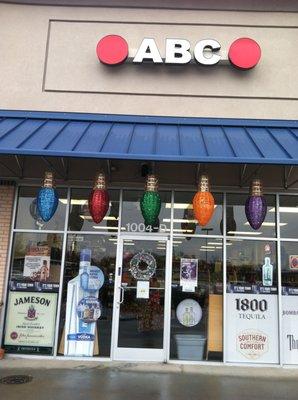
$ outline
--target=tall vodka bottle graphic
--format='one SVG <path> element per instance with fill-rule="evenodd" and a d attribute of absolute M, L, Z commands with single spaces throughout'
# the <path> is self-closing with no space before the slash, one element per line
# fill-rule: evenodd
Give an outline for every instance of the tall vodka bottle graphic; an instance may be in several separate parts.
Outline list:
<path fill-rule="evenodd" d="M 80 254 L 79 274 L 68 283 L 67 292 L 66 317 L 65 328 L 65 346 L 64 355 L 82 356 L 92 356 L 93 352 L 95 329 L 95 324 L 85 323 L 79 318 L 77 311 L 77 307 L 79 303 L 84 297 L 88 296 L 89 272 L 91 264 L 91 249 L 83 249 Z"/>
<path fill-rule="evenodd" d="M 265 257 L 265 263 L 262 267 L 262 276 L 263 286 L 272 286 L 273 282 L 273 266 L 270 262 L 270 258 L 269 257 Z"/>

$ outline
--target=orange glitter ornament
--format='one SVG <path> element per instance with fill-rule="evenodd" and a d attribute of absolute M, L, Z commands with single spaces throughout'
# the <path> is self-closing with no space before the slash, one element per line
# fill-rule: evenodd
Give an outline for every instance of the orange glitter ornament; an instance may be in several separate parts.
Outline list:
<path fill-rule="evenodd" d="M 210 192 L 209 177 L 206 175 L 201 175 L 199 180 L 198 191 L 195 195 L 193 199 L 193 207 L 194 215 L 198 222 L 199 226 L 206 226 L 212 217 L 214 212 L 214 197 Z"/>

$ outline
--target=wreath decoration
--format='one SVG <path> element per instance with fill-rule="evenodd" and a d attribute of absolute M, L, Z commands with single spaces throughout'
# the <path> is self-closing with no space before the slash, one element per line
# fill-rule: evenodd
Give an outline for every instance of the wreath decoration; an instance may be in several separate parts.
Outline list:
<path fill-rule="evenodd" d="M 142 251 L 133 256 L 133 257 L 130 261 L 130 266 L 129 270 L 133 277 L 137 280 L 148 280 L 155 274 L 156 270 L 156 261 L 152 254 Z"/>

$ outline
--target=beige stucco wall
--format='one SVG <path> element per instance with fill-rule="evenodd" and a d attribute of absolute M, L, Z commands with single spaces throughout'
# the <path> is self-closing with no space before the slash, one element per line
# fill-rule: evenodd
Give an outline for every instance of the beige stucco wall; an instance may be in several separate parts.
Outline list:
<path fill-rule="evenodd" d="M 110 8 L 35 6 L 0 4 L 0 109 L 9 109 L 102 113 L 210 117 L 298 119 L 298 55 L 296 51 L 298 13 L 176 10 L 163 10 L 128 8 Z M 262 47 L 262 58 L 260 64 L 251 71 L 238 71 L 229 66 L 217 66 L 213 68 L 205 68 L 192 65 L 182 67 L 125 65 L 115 68 L 109 68 L 100 64 L 96 58 L 95 49 L 98 40 L 103 36 L 112 33 L 121 34 L 129 43 L 131 52 L 138 46 L 144 36 L 154 37 L 163 53 L 165 37 L 187 38 L 194 45 L 197 40 L 208 37 L 218 39 L 224 51 L 235 38 L 248 36 L 256 39 Z"/>

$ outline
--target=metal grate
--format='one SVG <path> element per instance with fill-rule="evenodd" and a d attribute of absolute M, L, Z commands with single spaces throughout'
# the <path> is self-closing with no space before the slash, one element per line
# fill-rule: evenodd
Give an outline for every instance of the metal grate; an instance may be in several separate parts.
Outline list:
<path fill-rule="evenodd" d="M 0 384 L 12 384 L 10 385 L 19 384 L 24 384 L 32 381 L 33 377 L 29 375 L 9 375 L 11 376 L 7 376 L 0 379 Z"/>

